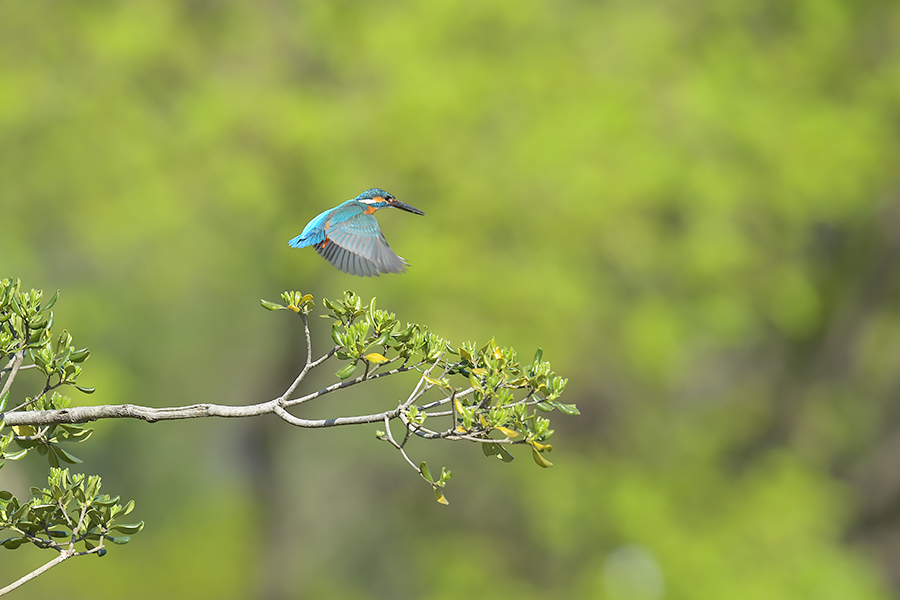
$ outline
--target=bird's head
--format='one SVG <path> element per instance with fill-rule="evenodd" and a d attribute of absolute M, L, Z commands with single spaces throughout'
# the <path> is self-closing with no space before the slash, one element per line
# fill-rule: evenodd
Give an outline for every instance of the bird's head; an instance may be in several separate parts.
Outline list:
<path fill-rule="evenodd" d="M 423 211 L 406 204 L 398 200 L 391 194 L 379 188 L 371 188 L 360 194 L 356 199 L 358 201 L 368 205 L 372 211 L 388 207 L 398 208 L 419 215 L 425 215 Z"/>

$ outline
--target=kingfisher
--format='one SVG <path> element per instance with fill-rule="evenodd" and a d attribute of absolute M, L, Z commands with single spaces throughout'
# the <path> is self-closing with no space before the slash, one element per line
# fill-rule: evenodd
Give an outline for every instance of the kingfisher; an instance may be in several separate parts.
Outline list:
<path fill-rule="evenodd" d="M 419 215 L 426 213 L 396 199 L 393 195 L 379 188 L 371 188 L 331 209 L 324 211 L 311 220 L 299 235 L 288 241 L 289 247 L 300 248 L 313 245 L 318 253 L 343 272 L 360 276 L 377 276 L 381 273 L 403 273 L 408 263 L 392 251 L 380 229 L 374 213 L 381 208 L 393 207 Z"/>

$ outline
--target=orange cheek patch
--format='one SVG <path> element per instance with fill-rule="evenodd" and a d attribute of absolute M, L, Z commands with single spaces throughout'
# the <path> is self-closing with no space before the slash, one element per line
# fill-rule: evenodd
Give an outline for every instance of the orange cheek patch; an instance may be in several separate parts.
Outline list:
<path fill-rule="evenodd" d="M 365 210 L 365 214 L 370 215 L 375 213 L 377 209 L 375 206 L 368 206 Z"/>

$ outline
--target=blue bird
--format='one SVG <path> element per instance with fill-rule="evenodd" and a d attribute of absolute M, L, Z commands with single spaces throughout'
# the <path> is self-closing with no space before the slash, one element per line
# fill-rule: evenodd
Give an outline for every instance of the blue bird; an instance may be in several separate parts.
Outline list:
<path fill-rule="evenodd" d="M 381 273 L 403 273 L 408 263 L 392 251 L 380 229 L 374 214 L 380 208 L 395 207 L 421 216 L 425 213 L 396 199 L 393 195 L 379 188 L 370 188 L 355 198 L 346 201 L 336 207 L 320 213 L 307 224 L 300 235 L 288 241 L 289 246 L 296 248 L 314 246 L 317 252 L 344 273 L 362 276 L 377 276 Z"/>

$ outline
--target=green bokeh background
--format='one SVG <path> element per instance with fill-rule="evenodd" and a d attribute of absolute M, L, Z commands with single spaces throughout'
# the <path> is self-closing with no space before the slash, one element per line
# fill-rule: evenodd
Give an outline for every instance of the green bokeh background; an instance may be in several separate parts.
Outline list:
<path fill-rule="evenodd" d="M 267 400 L 284 390 L 302 362 L 303 344 L 296 320 L 258 306 L 287 288 L 335 298 L 348 288 L 455 341 L 496 339 L 528 356 L 538 347 L 570 384 L 562 400 L 580 405 L 582 417 L 555 416 L 554 468 L 539 470 L 525 452 L 507 466 L 466 445 L 419 443 L 413 453 L 455 471 L 445 508 L 369 427 L 298 431 L 274 419 L 166 423 L 104 422 L 78 453 L 111 491 L 133 499 L 148 527 L 125 547 L 60 566 L 11 596 L 87 598 L 593 598 L 615 600 L 870 599 L 895 597 L 900 581 L 900 234 L 900 5 L 893 1 L 492 1 L 94 1 L 0 2 L 0 276 L 20 276 L 26 286 L 62 291 L 54 321 L 94 352 L 80 381 L 99 390 L 77 402 L 173 405 L 207 401 L 236 404 Z M 341 274 L 312 252 L 285 245 L 312 216 L 372 186 L 383 187 L 428 216 L 386 210 L 378 215 L 389 242 L 412 265 L 406 275 L 363 279 Z M 415 381 L 408 378 L 359 387 L 304 414 L 332 416 L 386 408 Z M 0 472 L 0 487 L 24 492 L 45 477 L 45 465 L 31 457 Z M 0 582 L 8 583 L 51 557 L 31 549 L 0 553 Z M 316 321 L 317 350 L 331 346 L 326 324 Z M 329 367 L 306 385 L 312 390 L 331 380 Z"/>

